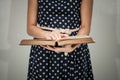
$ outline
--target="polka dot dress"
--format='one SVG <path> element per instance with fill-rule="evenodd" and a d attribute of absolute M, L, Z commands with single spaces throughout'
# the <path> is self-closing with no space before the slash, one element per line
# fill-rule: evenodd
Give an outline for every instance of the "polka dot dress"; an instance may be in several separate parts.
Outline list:
<path fill-rule="evenodd" d="M 44 48 L 39 45 L 32 45 L 31 47 L 29 63 L 28 73 L 27 80 L 94 80 L 93 77 L 92 67 L 90 58 L 89 49 L 87 44 L 81 44 L 80 46 L 73 51 L 69 53 L 68 53 L 67 57 L 62 51 L 61 53 L 57 53 Z M 37 21 L 40 26 L 44 26 L 54 28 L 61 28 L 66 29 L 64 28 L 72 29 L 79 28 L 81 23 L 80 11 L 81 1 L 82 0 L 38 0 L 38 12 Z M 77 33 L 77 31 L 71 33 L 70 36 L 76 35 Z"/>

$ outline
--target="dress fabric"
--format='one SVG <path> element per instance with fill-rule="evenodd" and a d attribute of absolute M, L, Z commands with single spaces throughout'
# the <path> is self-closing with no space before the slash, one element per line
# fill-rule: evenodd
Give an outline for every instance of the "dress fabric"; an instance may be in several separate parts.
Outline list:
<path fill-rule="evenodd" d="M 28 71 L 27 80 L 94 80 L 93 75 L 92 67 L 91 62 L 88 45 L 86 44 L 81 44 L 80 46 L 73 51 L 69 53 L 68 53 L 67 57 L 62 51 L 61 53 L 57 53 L 55 52 L 44 48 L 39 45 L 32 45 L 31 48 L 29 62 L 29 66 Z M 38 9 L 37 22 L 40 26 L 44 26 L 54 28 L 72 29 L 79 28 L 81 24 L 80 10 L 81 2 L 83 0 L 38 0 Z M 77 31 L 71 33 L 70 36 L 73 36 L 77 34 Z"/>

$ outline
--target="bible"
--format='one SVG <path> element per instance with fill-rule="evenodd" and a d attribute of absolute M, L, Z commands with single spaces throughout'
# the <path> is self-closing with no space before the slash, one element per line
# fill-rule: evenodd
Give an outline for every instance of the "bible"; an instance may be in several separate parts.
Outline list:
<path fill-rule="evenodd" d="M 93 37 L 87 36 L 68 36 L 70 37 L 63 38 L 59 40 L 55 41 L 56 40 L 48 40 L 41 38 L 27 39 L 25 39 L 21 40 L 20 45 L 48 45 L 58 47 L 59 46 L 63 46 L 69 44 L 76 44 L 89 43 L 94 43 L 95 41 L 91 38 Z"/>

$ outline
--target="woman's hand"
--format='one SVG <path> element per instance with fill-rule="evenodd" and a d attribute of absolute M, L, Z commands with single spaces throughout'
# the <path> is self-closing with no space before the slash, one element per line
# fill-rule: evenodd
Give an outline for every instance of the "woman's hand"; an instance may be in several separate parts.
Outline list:
<path fill-rule="evenodd" d="M 66 53 L 71 52 L 76 49 L 76 48 L 80 46 L 80 44 L 77 44 L 73 45 L 66 45 L 62 47 L 59 48 L 55 47 L 48 46 L 44 46 L 46 49 L 54 51 L 58 53 L 61 52 L 65 52 Z"/>
<path fill-rule="evenodd" d="M 58 52 L 63 52 L 68 53 L 66 52 L 71 52 L 76 49 L 76 48 L 80 46 L 80 44 L 76 44 L 72 45 L 65 45 L 61 47 L 55 47 L 47 45 L 45 46 L 41 46 L 49 50 L 56 51 L 54 52 L 60 53 Z M 65 34 L 61 34 L 59 31 L 55 30 L 51 32 L 46 32 L 44 36 L 45 36 L 46 39 L 52 40 L 56 40 L 56 41 L 62 38 L 65 38 L 69 36 L 70 35 Z"/>
<path fill-rule="evenodd" d="M 66 34 L 62 34 L 57 30 L 55 30 L 51 32 L 47 31 L 45 32 L 44 37 L 46 39 L 51 40 L 55 40 L 56 41 L 62 38 L 67 37 L 69 36 Z"/>

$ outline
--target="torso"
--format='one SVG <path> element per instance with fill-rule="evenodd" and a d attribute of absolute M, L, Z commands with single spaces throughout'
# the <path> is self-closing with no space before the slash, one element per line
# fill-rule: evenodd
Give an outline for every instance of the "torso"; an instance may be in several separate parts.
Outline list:
<path fill-rule="evenodd" d="M 80 10 L 81 0 L 38 0 L 38 14 L 37 23 L 41 26 L 45 26 L 53 28 L 63 28 L 63 29 L 67 28 L 72 29 L 79 28 L 81 23 L 80 16 Z"/>

